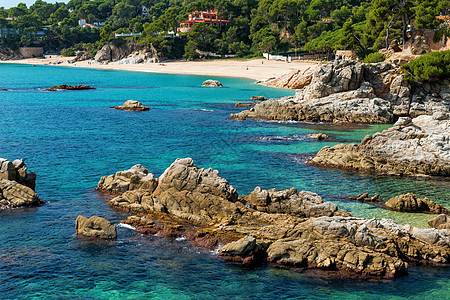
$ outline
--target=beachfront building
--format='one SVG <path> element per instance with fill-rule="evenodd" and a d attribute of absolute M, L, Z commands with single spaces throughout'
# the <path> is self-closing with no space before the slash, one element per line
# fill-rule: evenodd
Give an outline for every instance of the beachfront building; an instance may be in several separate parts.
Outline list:
<path fill-rule="evenodd" d="M 197 23 L 206 23 L 220 27 L 220 26 L 225 25 L 230 21 L 223 19 L 221 19 L 218 15 L 218 11 L 216 10 L 210 10 L 206 11 L 195 11 L 190 14 L 189 13 L 189 18 L 186 22 L 181 22 L 179 27 L 176 32 L 181 32 L 183 33 L 190 32 L 193 25 Z"/>

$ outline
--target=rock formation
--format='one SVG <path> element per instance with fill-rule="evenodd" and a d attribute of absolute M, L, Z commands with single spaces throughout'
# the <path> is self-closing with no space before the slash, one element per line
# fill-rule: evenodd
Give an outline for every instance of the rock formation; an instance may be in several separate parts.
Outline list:
<path fill-rule="evenodd" d="M 433 116 L 423 115 L 412 119 L 408 117 L 400 118 L 393 127 L 380 133 L 364 137 L 360 145 L 352 144 L 341 144 L 331 147 L 324 147 L 308 162 L 312 164 L 349 169 L 372 171 L 393 175 L 421 175 L 450 176 L 450 119 L 448 114 L 437 112 Z"/>
<path fill-rule="evenodd" d="M 0 157 L 0 209 L 27 206 L 37 206 L 43 203 L 38 197 L 34 191 L 36 178 L 35 172 L 27 173 L 27 167 L 22 158 L 11 162 Z"/>
<path fill-rule="evenodd" d="M 234 107 L 250 107 L 254 105 L 250 103 L 243 103 L 237 102 L 239 103 L 234 104 Z"/>
<path fill-rule="evenodd" d="M 438 203 L 432 201 L 427 198 L 420 198 L 415 195 L 411 193 L 406 194 L 397 196 L 392 198 L 388 200 L 385 204 L 388 209 L 397 211 L 406 212 L 417 212 L 437 214 L 450 214 L 450 211 L 441 205 L 437 204 Z"/>
<path fill-rule="evenodd" d="M 108 239 L 112 239 L 117 237 L 116 228 L 107 220 L 101 217 L 95 216 L 90 217 L 89 219 L 83 216 L 78 216 L 76 220 L 76 233 L 82 235 L 90 237 L 94 237 Z"/>
<path fill-rule="evenodd" d="M 295 96 L 265 101 L 248 110 L 230 116 L 234 118 L 244 119 L 249 118 L 258 118 L 272 120 L 302 120 L 316 122 L 362 123 L 390 123 L 402 116 L 409 116 L 414 117 L 424 114 L 430 115 L 436 112 L 448 112 L 450 108 L 450 81 L 417 83 L 407 83 L 398 72 L 398 68 L 388 63 L 368 64 L 351 61 L 337 61 L 316 68 L 312 76 L 311 83 L 297 92 Z"/>
<path fill-rule="evenodd" d="M 121 46 L 117 46 L 113 43 L 108 44 L 102 47 L 96 54 L 94 59 L 98 62 L 106 62 L 114 61 L 118 64 L 132 64 L 154 62 L 160 62 L 156 51 L 154 46 L 146 47 L 134 41 L 135 42 L 128 42 Z"/>
<path fill-rule="evenodd" d="M 112 108 L 120 110 L 124 110 L 141 111 L 148 111 L 150 108 L 146 106 L 144 106 L 141 102 L 134 100 L 127 100 L 123 105 L 119 106 L 114 106 L 110 108 Z"/>
<path fill-rule="evenodd" d="M 322 140 L 331 138 L 326 134 L 322 133 L 316 133 L 314 134 L 310 134 L 306 136 L 308 137 L 319 141 Z"/>
<path fill-rule="evenodd" d="M 281 88 L 302 89 L 307 86 L 311 83 L 313 77 L 313 73 L 316 68 L 316 65 L 305 70 L 299 70 L 293 71 L 289 73 L 278 78 L 273 79 L 262 83 L 262 84 L 275 87 Z"/>
<path fill-rule="evenodd" d="M 202 85 L 204 87 L 223 87 L 222 83 L 216 80 L 212 80 L 211 79 L 204 81 Z"/>
<path fill-rule="evenodd" d="M 123 221 L 136 227 L 140 232 L 162 236 L 185 236 L 202 245 L 213 248 L 217 246 L 219 242 L 228 244 L 223 246 L 219 255 L 225 259 L 246 264 L 256 264 L 267 260 L 275 264 L 290 265 L 305 268 L 318 268 L 326 270 L 340 270 L 363 276 L 392 277 L 405 274 L 409 261 L 435 263 L 448 263 L 450 259 L 450 232 L 436 229 L 420 229 L 405 225 L 400 225 L 391 220 L 366 220 L 351 217 L 349 213 L 338 209 L 335 204 L 323 201 L 319 195 L 304 191 L 298 192 L 293 188 L 279 191 L 275 189 L 265 190 L 258 187 L 248 195 L 238 197 L 233 187 L 213 169 L 201 169 L 195 166 L 190 158 L 176 160 L 160 177 L 156 178 L 140 165 L 101 179 L 98 186 L 99 189 L 121 194 L 110 201 L 110 205 L 132 211 L 136 214 Z"/>
<path fill-rule="evenodd" d="M 450 216 L 449 216 L 445 214 L 441 214 L 436 217 L 428 221 L 428 226 L 431 228 L 441 229 L 445 229 L 450 230 Z"/>
<path fill-rule="evenodd" d="M 420 198 L 416 195 L 411 193 L 404 194 L 390 198 L 387 202 L 381 199 L 377 193 L 374 197 L 370 197 L 368 193 L 364 193 L 356 196 L 350 196 L 349 199 L 358 201 L 364 203 L 371 203 L 376 205 L 382 208 L 401 212 L 418 213 L 441 214 L 450 214 L 450 211 L 445 208 L 444 206 L 437 203 L 426 198 Z"/>
<path fill-rule="evenodd" d="M 77 51 L 76 56 L 74 60 L 76 61 L 80 61 L 89 60 L 93 59 L 93 55 L 90 53 L 86 51 Z"/>
<path fill-rule="evenodd" d="M 95 88 L 88 85 L 79 85 L 73 86 L 64 84 L 62 85 L 54 86 L 43 91 L 50 91 L 67 90 L 86 90 L 95 89 Z"/>

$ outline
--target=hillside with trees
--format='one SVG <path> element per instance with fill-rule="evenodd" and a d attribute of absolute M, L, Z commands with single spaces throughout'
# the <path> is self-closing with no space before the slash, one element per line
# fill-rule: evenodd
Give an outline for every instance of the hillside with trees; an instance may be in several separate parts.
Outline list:
<path fill-rule="evenodd" d="M 300 51 L 331 53 L 338 49 L 357 50 L 365 55 L 388 46 L 392 40 L 396 40 L 401 44 L 406 40 L 408 32 L 412 26 L 418 29 L 435 29 L 438 36 L 450 35 L 444 20 L 435 17 L 449 15 L 450 0 L 304 0 L 196 0 L 71 0 L 67 3 L 48 3 L 38 0 L 29 7 L 22 3 L 10 9 L 0 8 L 0 47 L 14 49 L 24 46 L 37 45 L 43 46 L 46 52 L 60 52 L 69 56 L 78 50 L 84 50 L 94 53 L 107 43 L 123 43 L 122 39 L 115 39 L 115 34 L 126 33 L 141 33 L 141 35 L 125 38 L 135 40 L 146 45 L 153 45 L 161 57 L 168 59 L 184 58 L 195 59 L 199 57 L 198 50 L 222 55 L 229 54 L 241 57 L 261 55 L 262 52 L 276 53 Z M 218 18 L 229 21 L 224 25 L 215 26 L 207 23 L 195 23 L 189 32 L 176 34 L 179 24 L 187 19 L 193 11 L 216 10 Z M 90 26 L 80 26 L 80 20 L 84 20 Z"/>

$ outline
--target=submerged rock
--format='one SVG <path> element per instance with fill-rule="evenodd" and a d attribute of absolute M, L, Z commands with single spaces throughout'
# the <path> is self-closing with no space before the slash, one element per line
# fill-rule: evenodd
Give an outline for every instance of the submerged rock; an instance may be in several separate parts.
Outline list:
<path fill-rule="evenodd" d="M 54 86 L 43 91 L 50 91 L 67 90 L 88 90 L 95 89 L 95 88 L 88 85 L 79 85 L 73 86 L 64 84 L 62 85 Z"/>
<path fill-rule="evenodd" d="M 120 110 L 124 110 L 141 111 L 148 111 L 150 108 L 146 106 L 144 106 L 141 102 L 134 100 L 127 100 L 123 105 L 119 106 L 114 106 L 110 108 L 112 108 Z"/>
<path fill-rule="evenodd" d="M 218 172 L 211 169 L 201 169 L 195 166 L 191 158 L 178 159 L 157 179 L 140 165 L 127 171 L 120 172 L 101 179 L 97 188 L 115 192 L 122 191 L 121 195 L 111 200 L 109 204 L 138 213 L 122 222 L 132 225 L 141 232 L 154 235 L 175 237 L 183 235 L 208 248 L 215 248 L 221 243 L 227 243 L 221 250 L 219 255 L 225 259 L 246 264 L 254 264 L 268 261 L 276 264 L 289 265 L 305 268 L 318 268 L 326 270 L 340 270 L 363 276 L 386 277 L 395 277 L 406 273 L 408 262 L 449 263 L 450 257 L 450 232 L 445 230 L 429 229 L 424 230 L 405 225 L 400 225 L 391 220 L 369 220 L 354 218 L 348 213 L 339 209 L 334 203 L 324 202 L 318 194 L 304 191 L 298 193 L 295 188 L 283 190 L 264 190 L 258 187 L 249 195 L 238 197 L 236 192 L 226 180 L 218 176 Z M 144 180 L 148 175 L 153 184 L 147 184 L 148 180 Z"/>
<path fill-rule="evenodd" d="M 414 119 L 406 118 L 400 118 L 393 127 L 380 133 L 366 136 L 359 145 L 353 144 L 341 144 L 331 147 L 325 146 L 309 162 L 311 164 L 359 170 L 373 171 L 393 175 L 419 175 L 450 176 L 450 119 L 447 114 L 437 112 L 431 116 L 422 115 Z"/>
<path fill-rule="evenodd" d="M 78 216 L 76 220 L 76 233 L 82 235 L 90 237 L 94 237 L 108 239 L 112 239 L 117 237 L 116 227 L 112 225 L 109 221 L 101 217 L 95 216 L 90 217 L 89 219 L 83 216 Z"/>
<path fill-rule="evenodd" d="M 223 87 L 222 83 L 216 80 L 207 80 L 203 82 L 202 86 L 205 87 Z"/>

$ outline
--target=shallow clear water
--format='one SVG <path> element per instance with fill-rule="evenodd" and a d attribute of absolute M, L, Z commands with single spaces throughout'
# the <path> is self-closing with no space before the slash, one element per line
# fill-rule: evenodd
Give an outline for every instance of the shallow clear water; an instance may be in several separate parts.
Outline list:
<path fill-rule="evenodd" d="M 333 145 L 339 142 L 357 142 L 366 135 L 390 127 L 385 125 L 372 126 L 360 125 L 346 126 L 289 122 L 239 121 L 227 119 L 228 114 L 242 110 L 232 106 L 237 102 L 244 102 L 252 96 L 278 97 L 293 94 L 293 91 L 256 86 L 246 79 L 218 78 L 227 88 L 201 88 L 201 83 L 210 77 L 126 72 L 39 66 L 0 64 L 0 87 L 9 91 L 0 93 L 0 157 L 11 159 L 24 158 L 29 168 L 38 175 L 36 192 L 47 204 L 38 208 L 0 211 L 0 298 L 142 299 L 279 298 L 320 298 L 371 299 L 381 297 L 404 298 L 446 298 L 450 289 L 449 268 L 411 267 L 409 276 L 390 281 L 372 281 L 328 279 L 322 275 L 265 267 L 249 270 L 223 262 L 212 253 L 192 246 L 189 242 L 143 236 L 123 227 L 118 228 L 118 241 L 93 243 L 74 236 L 74 220 L 79 215 L 101 215 L 117 224 L 128 215 L 113 210 L 105 204 L 106 198 L 94 190 L 99 178 L 141 163 L 158 177 L 177 157 L 192 157 L 198 166 L 216 168 L 242 195 L 251 192 L 255 186 L 284 189 L 289 187 L 316 192 L 359 217 L 392 218 L 400 222 L 425 227 L 430 215 L 397 213 L 345 200 L 345 196 L 365 192 L 378 193 L 385 199 L 401 193 L 413 192 L 450 207 L 449 181 L 440 180 L 420 180 L 338 171 L 305 165 L 306 158 L 326 145 Z M 138 113 L 107 109 L 129 99 L 138 100 L 151 107 L 151 111 Z M 97 90 L 48 92 L 41 90 L 57 84 L 87 84 L 95 86 Z M 307 133 L 325 132 L 337 140 L 316 142 L 306 137 Z"/>

